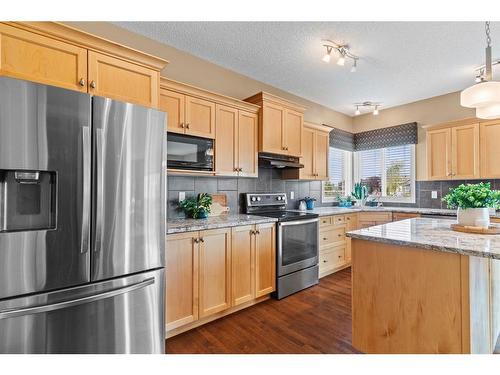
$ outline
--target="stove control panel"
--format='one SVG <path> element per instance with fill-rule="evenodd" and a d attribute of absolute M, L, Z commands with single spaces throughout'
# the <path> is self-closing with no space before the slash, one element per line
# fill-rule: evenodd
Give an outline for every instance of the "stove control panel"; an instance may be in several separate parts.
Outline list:
<path fill-rule="evenodd" d="M 247 193 L 246 196 L 246 201 L 247 207 L 257 207 L 278 206 L 285 206 L 287 203 L 287 197 L 286 193 Z"/>

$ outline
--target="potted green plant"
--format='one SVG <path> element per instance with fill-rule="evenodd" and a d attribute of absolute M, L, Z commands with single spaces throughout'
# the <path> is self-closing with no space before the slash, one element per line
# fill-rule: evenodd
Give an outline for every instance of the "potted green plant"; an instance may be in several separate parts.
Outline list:
<path fill-rule="evenodd" d="M 365 200 L 368 195 L 368 190 L 367 186 L 362 184 L 363 183 L 355 183 L 354 185 L 354 189 L 351 194 L 357 201 L 355 205 L 360 206 L 364 205 Z"/>
<path fill-rule="evenodd" d="M 476 184 L 462 184 L 450 191 L 442 200 L 447 203 L 448 208 L 457 208 L 457 218 L 458 224 L 468 226 L 488 227 L 490 223 L 489 208 L 499 208 L 500 204 L 500 191 L 492 190 L 489 182 L 485 183 L 481 182 Z"/>
<path fill-rule="evenodd" d="M 197 198 L 187 198 L 180 202 L 179 203 L 180 208 L 185 212 L 186 216 L 191 217 L 195 219 L 207 218 L 210 212 L 210 208 L 212 203 L 212 198 L 209 194 L 205 193 L 200 193 Z"/>

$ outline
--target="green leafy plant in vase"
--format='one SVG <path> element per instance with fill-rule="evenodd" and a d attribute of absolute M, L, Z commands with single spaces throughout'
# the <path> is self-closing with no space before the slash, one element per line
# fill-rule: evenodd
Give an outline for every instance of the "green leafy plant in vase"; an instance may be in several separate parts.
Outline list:
<path fill-rule="evenodd" d="M 457 209 L 457 218 L 458 224 L 466 226 L 488 227 L 490 223 L 489 208 L 496 209 L 500 207 L 500 191 L 491 189 L 491 185 L 488 181 L 475 184 L 462 184 L 455 188 L 451 189 L 449 193 L 442 199 L 450 209 Z"/>
<path fill-rule="evenodd" d="M 212 198 L 209 194 L 205 193 L 200 193 L 197 198 L 187 198 L 180 202 L 179 203 L 180 208 L 185 212 L 186 216 L 191 217 L 197 219 L 207 218 L 210 212 L 210 208 L 212 203 Z"/>
<path fill-rule="evenodd" d="M 367 186 L 360 183 L 355 183 L 354 185 L 354 189 L 351 194 L 357 201 L 356 205 L 360 206 L 364 205 L 365 200 L 368 195 L 368 190 Z"/>

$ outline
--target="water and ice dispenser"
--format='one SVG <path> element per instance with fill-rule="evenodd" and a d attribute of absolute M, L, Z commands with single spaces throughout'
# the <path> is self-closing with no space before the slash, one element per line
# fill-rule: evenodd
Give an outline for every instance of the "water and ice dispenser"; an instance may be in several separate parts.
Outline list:
<path fill-rule="evenodd" d="M 56 173 L 49 171 L 5 170 L 0 170 L 0 232 L 39 230 L 55 229 L 56 225 Z"/>

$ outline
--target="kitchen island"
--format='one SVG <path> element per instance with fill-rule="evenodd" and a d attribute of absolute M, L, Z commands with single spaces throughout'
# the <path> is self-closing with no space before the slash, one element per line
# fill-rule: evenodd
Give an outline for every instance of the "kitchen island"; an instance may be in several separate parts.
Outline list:
<path fill-rule="evenodd" d="M 415 218 L 375 226 L 346 233 L 352 240 L 352 302 L 353 346 L 364 353 L 492 353 L 500 335 L 500 236 L 468 234 L 452 231 L 450 225 L 455 221 L 443 219 Z"/>

